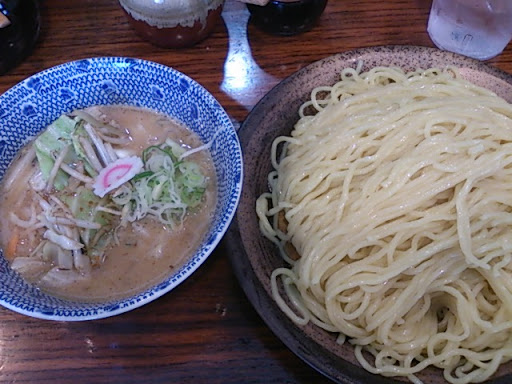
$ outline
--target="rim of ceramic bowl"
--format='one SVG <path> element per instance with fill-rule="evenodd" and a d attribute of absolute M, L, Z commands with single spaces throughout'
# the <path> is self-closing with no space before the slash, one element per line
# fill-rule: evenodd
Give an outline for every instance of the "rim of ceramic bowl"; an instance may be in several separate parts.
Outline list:
<path fill-rule="evenodd" d="M 151 61 L 128 57 L 94 57 L 64 63 L 44 70 L 21 81 L 0 96 L 0 181 L 9 164 L 21 147 L 63 113 L 79 108 L 103 104 L 139 106 L 165 113 L 182 122 L 205 142 L 215 138 L 211 150 L 218 178 L 222 177 L 225 183 L 219 183 L 219 195 L 213 221 L 200 247 L 183 266 L 159 283 L 128 297 L 109 300 L 102 303 L 83 302 L 58 298 L 43 292 L 24 280 L 11 269 L 0 250 L 0 305 L 19 313 L 32 317 L 50 320 L 79 321 L 106 318 L 127 312 L 149 303 L 174 289 L 191 275 L 210 255 L 224 236 L 235 214 L 241 194 L 243 177 L 243 163 L 241 147 L 233 123 L 224 109 L 211 93 L 190 77 L 170 67 Z M 177 108 L 180 98 L 185 101 L 194 100 Z M 189 122 L 198 120 L 196 126 Z M 24 300 L 24 294 L 30 299 Z M 179 110 L 179 117 L 174 113 Z M 19 127 L 25 128 L 21 133 Z"/>
<path fill-rule="evenodd" d="M 277 136 L 288 135 L 299 118 L 297 110 L 310 96 L 311 88 L 338 82 L 340 70 L 348 66 L 355 67 L 360 61 L 366 70 L 379 65 L 397 66 L 412 70 L 419 68 L 450 65 L 458 67 L 464 77 L 470 77 L 475 84 L 489 87 L 490 83 L 497 94 L 512 102 L 512 75 L 486 63 L 435 48 L 409 45 L 388 45 L 360 48 L 340 52 L 312 62 L 284 79 L 272 89 L 259 101 L 246 118 L 239 131 L 239 135 L 245 155 L 244 161 L 245 171 L 252 176 L 245 179 L 244 190 L 236 216 L 227 235 L 226 242 L 230 259 L 235 275 L 251 304 L 272 332 L 295 354 L 305 363 L 335 382 L 358 384 L 368 383 L 383 384 L 399 383 L 406 379 L 375 375 L 363 369 L 355 359 L 353 349 L 349 343 L 340 344 L 336 342 L 336 335 L 320 328 L 310 322 L 304 326 L 296 325 L 278 306 L 271 294 L 270 275 L 274 269 L 285 265 L 276 246 L 261 234 L 254 205 L 256 198 L 266 191 L 267 177 L 272 168 L 269 155 L 272 142 Z M 426 382 L 433 377 L 442 380 L 442 371 L 431 367 L 417 375 Z M 499 370 L 495 377 L 490 379 L 489 384 L 502 384 L 510 382 L 512 376 Z M 512 362 L 508 362 L 505 369 L 511 370 Z M 428 377 L 432 371 L 435 376 Z"/>

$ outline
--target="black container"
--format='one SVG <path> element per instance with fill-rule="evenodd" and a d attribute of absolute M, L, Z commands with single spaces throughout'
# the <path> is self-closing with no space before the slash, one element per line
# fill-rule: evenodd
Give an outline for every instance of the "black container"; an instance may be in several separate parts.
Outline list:
<path fill-rule="evenodd" d="M 18 64 L 29 55 L 32 50 L 39 35 L 40 29 L 40 12 L 37 0 L 0 0 L 0 74 L 4 73 Z"/>
<path fill-rule="evenodd" d="M 251 22 L 261 29 L 269 33 L 277 35 L 293 35 L 305 32 L 311 29 L 316 23 L 326 6 L 327 0 L 285 0 L 281 1 L 271 1 L 264 6 L 260 6 L 252 4 L 246 4 L 251 14 Z"/>

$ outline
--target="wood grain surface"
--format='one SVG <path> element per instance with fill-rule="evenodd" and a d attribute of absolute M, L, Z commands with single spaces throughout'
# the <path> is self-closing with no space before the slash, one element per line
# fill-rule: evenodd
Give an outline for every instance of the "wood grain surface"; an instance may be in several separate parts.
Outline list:
<path fill-rule="evenodd" d="M 186 281 L 170 293 L 154 302 L 126 314 L 103 320 L 74 323 L 56 322 L 34 319 L 0 308 L 0 382 L 13 383 L 326 383 L 330 381 L 304 363 L 285 347 L 257 315 L 244 295 L 232 271 L 225 244 L 221 244 L 206 262 Z M 129 56 L 155 61 L 172 67 L 188 75 L 200 83 L 218 99 L 235 122 L 241 123 L 261 97 L 284 78 L 311 62 L 339 52 L 362 47 L 393 44 L 433 46 L 426 31 L 430 0 L 330 0 L 317 26 L 307 33 L 289 37 L 278 37 L 263 33 L 251 24 L 244 4 L 231 0 L 226 1 L 222 20 L 209 38 L 191 48 L 176 50 L 157 48 L 139 38 L 130 27 L 117 1 L 113 0 L 41 0 L 42 16 L 42 34 L 34 51 L 25 61 L 0 78 L 0 94 L 32 74 L 67 61 L 96 56 Z M 512 73 L 512 48 L 508 47 L 503 54 L 489 61 L 491 65 Z"/>

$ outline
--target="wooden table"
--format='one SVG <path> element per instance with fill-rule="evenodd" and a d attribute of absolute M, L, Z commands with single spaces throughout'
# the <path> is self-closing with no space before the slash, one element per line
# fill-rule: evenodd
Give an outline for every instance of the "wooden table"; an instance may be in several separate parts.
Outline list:
<path fill-rule="evenodd" d="M 175 290 L 154 302 L 126 314 L 103 320 L 74 323 L 56 322 L 34 319 L 0 308 L 0 381 L 12 383 L 242 383 L 325 383 L 329 381 L 308 366 L 287 349 L 258 316 L 247 300 L 232 271 L 225 245 L 221 244 L 202 267 Z M 0 78 L 0 93 L 36 72 L 67 61 L 96 56 L 131 56 L 155 61 L 172 67 L 192 77 L 208 89 L 220 102 L 235 121 L 241 123 L 260 98 L 282 79 L 312 62 L 342 51 L 368 46 L 396 44 L 433 46 L 426 31 L 430 2 L 425 0 L 331 0 L 316 28 L 304 34 L 291 37 L 276 37 L 265 34 L 251 24 L 244 4 L 228 0 L 224 8 L 223 19 L 209 38 L 192 48 L 173 50 L 157 48 L 141 40 L 129 26 L 116 0 L 42 0 L 41 4 L 43 25 L 41 38 L 33 54 L 20 65 Z M 507 50 L 488 63 L 512 73 L 512 45 Z"/>

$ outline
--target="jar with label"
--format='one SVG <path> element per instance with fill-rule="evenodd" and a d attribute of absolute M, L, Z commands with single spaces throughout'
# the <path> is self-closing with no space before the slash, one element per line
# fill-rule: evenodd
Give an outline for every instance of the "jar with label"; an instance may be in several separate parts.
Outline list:
<path fill-rule="evenodd" d="M 327 0 L 289 0 L 269 1 L 264 5 L 257 5 L 254 1 L 246 0 L 248 8 L 251 14 L 250 22 L 266 32 L 277 35 L 293 35 L 309 31 L 317 22 L 326 7 Z"/>
<path fill-rule="evenodd" d="M 0 74 L 4 73 L 18 64 L 31 53 L 39 35 L 40 29 L 40 14 L 38 0 L 0 0 Z"/>

